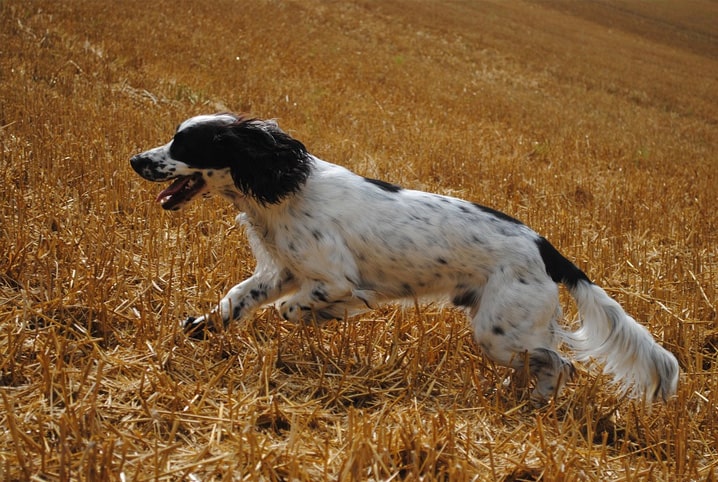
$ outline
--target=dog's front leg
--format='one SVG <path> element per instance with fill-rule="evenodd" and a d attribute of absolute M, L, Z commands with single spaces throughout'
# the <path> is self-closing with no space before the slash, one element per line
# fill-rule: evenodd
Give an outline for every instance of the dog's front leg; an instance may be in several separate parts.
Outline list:
<path fill-rule="evenodd" d="M 249 278 L 231 288 L 211 313 L 197 317 L 189 317 L 181 323 L 183 328 L 192 337 L 203 338 L 206 330 L 213 330 L 217 328 L 214 323 L 221 322 L 225 328 L 232 320 L 239 320 L 249 315 L 262 306 L 274 301 L 295 289 L 295 278 L 288 270 L 279 273 L 273 270 L 269 271 L 258 270 Z"/>

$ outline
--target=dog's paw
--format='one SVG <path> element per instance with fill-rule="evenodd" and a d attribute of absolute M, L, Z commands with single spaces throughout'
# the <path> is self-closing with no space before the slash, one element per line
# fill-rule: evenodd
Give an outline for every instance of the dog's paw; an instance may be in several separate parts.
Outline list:
<path fill-rule="evenodd" d="M 207 322 L 206 316 L 194 317 L 191 316 L 180 322 L 181 327 L 187 336 L 194 339 L 203 340 L 207 339 L 208 332 L 215 331 L 213 325 Z"/>
<path fill-rule="evenodd" d="M 299 305 L 295 304 L 291 304 L 285 301 L 279 306 L 279 310 L 280 314 L 284 320 L 289 321 L 295 323 L 301 321 L 302 311 Z"/>

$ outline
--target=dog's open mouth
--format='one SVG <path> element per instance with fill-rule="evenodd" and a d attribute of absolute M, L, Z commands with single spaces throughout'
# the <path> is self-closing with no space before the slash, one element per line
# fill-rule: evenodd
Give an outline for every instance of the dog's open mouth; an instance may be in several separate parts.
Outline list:
<path fill-rule="evenodd" d="M 177 208 L 182 204 L 188 201 L 202 190 L 205 184 L 202 174 L 199 171 L 191 175 L 179 177 L 167 188 L 160 192 L 155 200 L 160 202 L 163 209 L 171 210 Z"/>

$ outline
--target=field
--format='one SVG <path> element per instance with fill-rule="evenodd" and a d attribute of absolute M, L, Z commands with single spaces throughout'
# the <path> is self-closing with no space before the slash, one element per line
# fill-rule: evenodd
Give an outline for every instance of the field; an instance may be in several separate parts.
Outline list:
<path fill-rule="evenodd" d="M 0 0 L 0 480 L 308 480 L 553 480 L 713 481 L 718 475 L 718 3 L 710 0 L 636 2 L 632 1 L 358 0 L 349 2 L 306 0 L 102 2 Z M 404 186 L 458 196 L 510 213 L 540 232 L 600 284 L 679 358 L 682 374 L 677 396 L 648 408 L 620 396 L 595 366 L 578 365 L 579 377 L 547 407 L 532 408 L 524 391 L 510 382 L 511 372 L 488 362 L 477 348 L 462 312 L 444 305 L 388 306 L 351 320 L 322 327 L 291 325 L 269 308 L 205 342 L 187 339 L 177 328 L 179 319 L 208 310 L 232 285 L 251 274 L 254 262 L 231 206 L 218 198 L 196 202 L 181 213 L 166 213 L 153 201 L 161 186 L 141 180 L 128 166 L 131 155 L 168 141 L 178 123 L 191 115 L 230 110 L 273 119 L 321 158 Z M 567 326 L 576 322 L 575 306 L 562 292 Z"/>

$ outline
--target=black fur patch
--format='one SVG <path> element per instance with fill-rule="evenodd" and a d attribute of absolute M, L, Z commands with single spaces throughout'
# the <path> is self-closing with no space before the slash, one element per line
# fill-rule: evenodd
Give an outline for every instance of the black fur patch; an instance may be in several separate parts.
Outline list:
<path fill-rule="evenodd" d="M 523 225 L 522 222 L 504 213 L 494 209 L 475 203 L 474 202 L 474 206 L 478 208 L 481 211 L 490 214 L 496 218 L 500 220 L 506 221 L 510 223 L 519 225 Z"/>
<path fill-rule="evenodd" d="M 316 287 L 312 292 L 312 298 L 315 300 L 323 302 L 328 302 L 328 294 L 324 288 L 322 287 Z"/>
<path fill-rule="evenodd" d="M 383 190 L 387 192 L 394 193 L 401 191 L 402 189 L 400 186 L 384 181 L 365 177 L 364 179 L 368 182 L 377 186 Z"/>
<path fill-rule="evenodd" d="M 505 332 L 502 327 L 498 326 L 494 326 L 492 329 L 492 333 L 498 336 L 502 336 L 505 335 Z"/>
<path fill-rule="evenodd" d="M 296 192 L 304 185 L 311 169 L 311 159 L 302 143 L 294 139 L 274 125 L 252 120 L 241 120 L 225 129 L 223 133 L 219 134 L 216 141 L 226 149 L 225 156 L 231 159 L 231 174 L 237 188 L 253 197 L 262 204 L 276 204 L 289 195 Z"/>
<path fill-rule="evenodd" d="M 468 290 L 455 296 L 452 300 L 453 304 L 458 307 L 469 307 L 473 306 L 476 302 L 477 298 L 477 294 L 472 290 Z"/>
<path fill-rule="evenodd" d="M 579 281 L 591 282 L 587 276 L 576 266 L 559 252 L 543 237 L 539 237 L 536 242 L 547 272 L 554 282 L 558 283 L 562 283 L 571 288 L 575 287 Z"/>
<path fill-rule="evenodd" d="M 224 119 L 199 123 L 176 132 L 169 151 L 172 158 L 198 169 L 214 169 L 229 168 L 234 182 L 238 189 L 263 204 L 276 204 L 289 195 L 298 191 L 305 182 L 311 169 L 311 159 L 304 145 L 287 134 L 274 124 L 253 119 L 238 117 L 236 121 L 229 124 Z"/>

